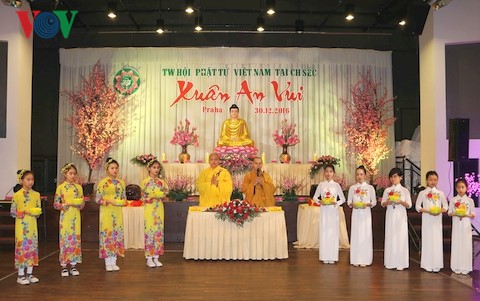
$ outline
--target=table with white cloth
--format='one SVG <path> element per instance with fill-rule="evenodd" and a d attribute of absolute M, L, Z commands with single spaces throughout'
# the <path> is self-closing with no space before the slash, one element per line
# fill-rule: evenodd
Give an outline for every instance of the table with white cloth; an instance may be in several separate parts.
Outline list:
<path fill-rule="evenodd" d="M 299 205 L 297 216 L 297 241 L 293 243 L 295 248 L 319 248 L 319 229 L 320 207 L 316 206 L 311 206 L 308 204 Z M 340 228 L 339 237 L 339 248 L 344 249 L 350 248 L 345 216 L 342 206 L 338 207 L 339 213 L 339 224 Z"/>
<path fill-rule="evenodd" d="M 189 211 L 187 220 L 183 257 L 187 259 L 234 260 L 263 260 L 284 259 L 288 258 L 288 246 L 285 219 L 284 211 L 277 211 L 261 213 L 250 222 L 245 222 L 242 228 L 228 221 L 223 221 L 216 218 L 214 212 L 203 212 Z"/>
<path fill-rule="evenodd" d="M 140 206 L 138 207 L 123 207 L 122 210 L 123 215 L 124 237 L 124 245 L 125 249 L 144 249 L 144 206 Z"/>
<path fill-rule="evenodd" d="M 267 163 L 263 165 L 263 170 L 270 175 L 276 187 L 282 176 L 294 177 L 300 180 L 304 180 L 305 186 L 297 193 L 300 195 L 309 195 L 310 191 L 310 186 L 320 182 L 322 178 L 321 173 L 317 173 L 313 179 L 309 175 L 309 170 L 312 164 L 293 164 Z M 166 178 L 176 176 L 180 174 L 190 176 L 195 180 L 199 177 L 201 171 L 209 166 L 209 164 L 203 163 L 187 163 L 183 164 L 177 163 L 163 163 Z M 277 187 L 276 194 L 281 194 L 281 190 Z M 243 178 L 243 174 L 239 176 Z"/>

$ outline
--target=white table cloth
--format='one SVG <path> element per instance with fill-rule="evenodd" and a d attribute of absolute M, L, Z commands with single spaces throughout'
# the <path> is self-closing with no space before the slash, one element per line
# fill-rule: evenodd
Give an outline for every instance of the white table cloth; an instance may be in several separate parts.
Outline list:
<path fill-rule="evenodd" d="M 288 258 L 288 246 L 285 219 L 284 211 L 268 212 L 262 213 L 251 222 L 246 222 L 243 227 L 239 227 L 228 221 L 223 221 L 216 218 L 214 212 L 195 212 L 189 211 L 187 219 L 183 257 L 187 259 L 238 260 L 263 260 L 284 259 Z"/>
<path fill-rule="evenodd" d="M 124 230 L 124 245 L 125 249 L 144 249 L 144 209 L 143 205 L 138 207 L 122 207 Z"/>
<path fill-rule="evenodd" d="M 307 204 L 303 204 L 299 206 L 297 216 L 297 240 L 294 244 L 295 248 L 319 248 L 319 227 L 320 207 L 316 206 L 310 206 Z M 346 225 L 345 215 L 342 207 L 338 207 L 339 213 L 340 238 L 339 247 L 342 249 L 346 249 L 350 248 L 349 240 Z"/>

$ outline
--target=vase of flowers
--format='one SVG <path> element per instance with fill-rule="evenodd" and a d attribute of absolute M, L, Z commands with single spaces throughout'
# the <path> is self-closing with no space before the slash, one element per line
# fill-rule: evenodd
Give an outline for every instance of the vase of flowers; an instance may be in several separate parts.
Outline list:
<path fill-rule="evenodd" d="M 193 190 L 194 181 L 192 177 L 184 175 L 176 175 L 178 176 L 166 178 L 166 182 L 169 189 L 167 196 L 170 199 L 176 201 L 181 201 L 185 200 L 188 196 L 192 194 Z"/>
<path fill-rule="evenodd" d="M 295 177 L 281 176 L 280 181 L 278 186 L 282 190 L 283 194 L 282 199 L 284 201 L 298 201 L 298 194 L 297 196 L 298 191 L 304 187 L 305 187 L 304 180 L 299 181 Z"/>
<path fill-rule="evenodd" d="M 277 146 L 282 147 L 283 150 L 278 160 L 282 163 L 290 163 L 291 157 L 288 151 L 288 147 L 296 145 L 300 141 L 298 136 L 295 132 L 296 124 L 289 124 L 286 118 L 281 123 L 281 127 L 280 131 L 275 129 L 273 136 L 275 142 Z"/>
<path fill-rule="evenodd" d="M 288 146 L 283 146 L 283 150 L 279 157 L 280 164 L 281 163 L 290 163 L 291 161 L 291 156 L 288 152 Z"/>
<path fill-rule="evenodd" d="M 190 128 L 191 122 L 187 119 L 185 119 L 185 126 L 181 120 L 175 131 L 170 143 L 174 145 L 179 145 L 182 147 L 182 151 L 179 155 L 179 162 L 182 163 L 188 162 L 190 160 L 190 156 L 187 151 L 187 145 L 193 145 L 198 148 L 199 144 L 199 137 L 196 133 L 196 127 Z"/>
<path fill-rule="evenodd" d="M 190 155 L 187 151 L 187 145 L 183 145 L 182 148 L 182 152 L 179 154 L 178 159 L 179 157 L 179 162 L 182 163 L 189 162 L 190 160 Z"/>

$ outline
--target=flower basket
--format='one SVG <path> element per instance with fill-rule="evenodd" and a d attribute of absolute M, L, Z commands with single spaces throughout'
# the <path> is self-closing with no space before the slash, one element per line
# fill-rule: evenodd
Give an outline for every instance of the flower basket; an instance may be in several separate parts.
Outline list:
<path fill-rule="evenodd" d="M 221 204 L 207 210 L 207 211 L 212 212 L 216 212 L 215 217 L 223 221 L 228 221 L 233 223 L 239 227 L 243 227 L 245 222 L 250 222 L 262 212 L 266 212 L 266 208 L 260 208 L 245 201 L 236 199 L 238 200 L 233 200 L 228 203 Z"/>
<path fill-rule="evenodd" d="M 165 179 L 169 190 L 167 197 L 170 199 L 176 201 L 181 201 L 185 199 L 192 194 L 193 190 L 194 181 L 192 177 L 184 175 L 177 175 L 177 176 Z"/>
<path fill-rule="evenodd" d="M 283 193 L 282 200 L 285 201 L 298 201 L 298 197 L 297 192 L 304 187 L 305 187 L 304 180 L 304 179 L 300 180 L 300 181 L 293 177 L 281 176 L 278 186 L 282 191 Z"/>
<path fill-rule="evenodd" d="M 441 213 L 441 208 L 437 206 L 434 206 L 429 208 L 429 212 L 433 214 L 437 214 Z"/>

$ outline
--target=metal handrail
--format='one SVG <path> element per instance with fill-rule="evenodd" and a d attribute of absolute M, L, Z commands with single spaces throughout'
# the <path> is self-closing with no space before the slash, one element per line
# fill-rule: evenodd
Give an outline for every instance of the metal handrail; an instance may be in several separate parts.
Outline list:
<path fill-rule="evenodd" d="M 408 226 L 409 230 L 408 232 L 409 236 L 418 252 L 421 253 L 421 240 L 418 234 L 408 216 L 408 212 L 407 214 Z"/>
<path fill-rule="evenodd" d="M 415 191 L 414 189 L 419 183 L 414 184 L 414 178 L 416 175 L 419 179 L 421 176 L 421 171 L 419 166 L 418 166 L 409 159 L 404 156 L 397 156 L 396 159 L 395 165 L 403 170 L 405 175 L 405 171 L 409 171 L 410 185 L 409 189 L 413 194 Z M 405 185 L 404 177 L 402 180 L 402 185 Z M 408 162 L 408 167 L 407 165 Z"/>

